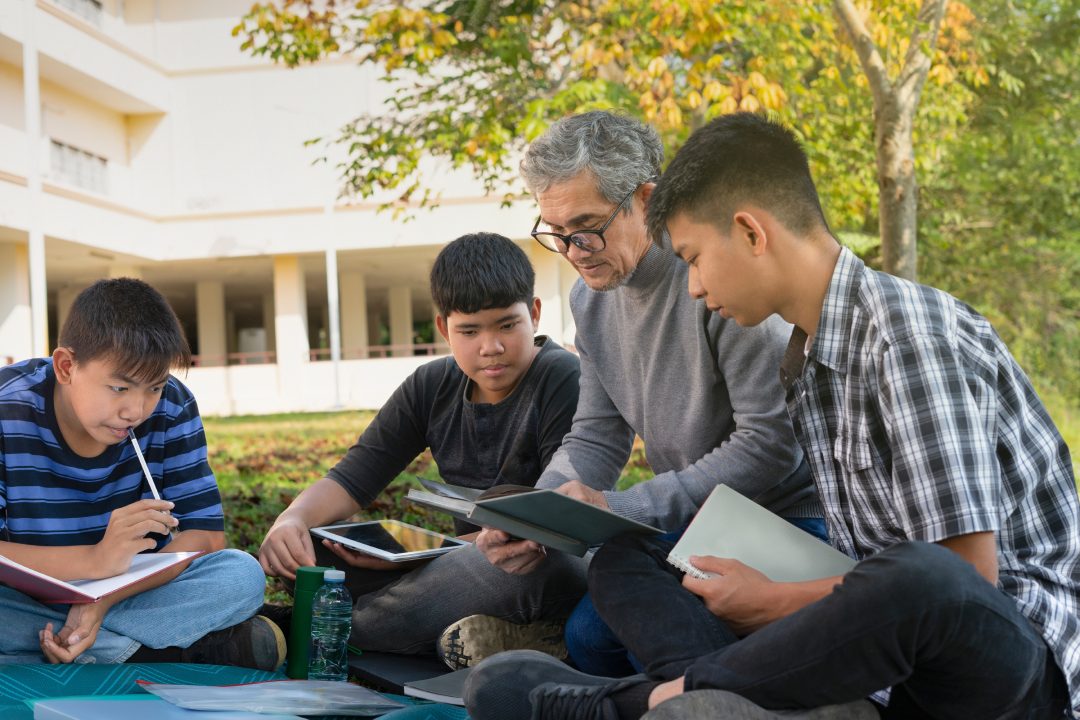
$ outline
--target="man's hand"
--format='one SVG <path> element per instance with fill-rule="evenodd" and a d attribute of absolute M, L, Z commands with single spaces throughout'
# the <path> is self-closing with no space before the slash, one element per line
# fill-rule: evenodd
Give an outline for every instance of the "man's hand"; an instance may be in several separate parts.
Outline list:
<path fill-rule="evenodd" d="M 282 514 L 268 532 L 260 548 L 259 555 L 260 564 L 267 575 L 281 577 L 291 580 L 295 580 L 297 569 L 302 566 L 315 566 L 315 555 L 309 529 L 303 522 Z"/>
<path fill-rule="evenodd" d="M 58 632 L 53 633 L 53 624 L 49 623 L 39 633 L 39 641 L 42 652 L 48 661 L 53 664 L 73 662 L 76 658 L 94 644 L 103 619 L 110 605 L 103 600 L 96 603 L 77 604 L 71 606 L 64 625 Z"/>
<path fill-rule="evenodd" d="M 175 506 L 171 501 L 144 499 L 112 511 L 104 536 L 94 547 L 93 554 L 94 560 L 89 579 L 109 577 L 126 572 L 135 554 L 155 548 L 158 542 L 146 536 L 151 533 L 166 534 L 180 522 L 168 512 Z"/>
<path fill-rule="evenodd" d="M 543 546 L 533 541 L 519 540 L 500 530 L 485 527 L 476 538 L 475 544 L 492 565 L 509 574 L 525 575 L 537 569 L 546 557 L 546 551 Z"/>
<path fill-rule="evenodd" d="M 758 571 L 736 560 L 719 558 L 711 556 L 694 556 L 689 559 L 693 566 L 714 576 L 704 580 L 687 575 L 683 579 L 683 587 L 702 598 L 709 611 L 722 619 L 739 635 L 746 635 L 766 625 L 781 616 L 774 613 L 775 605 L 770 599 L 770 594 L 777 584 Z"/>
<path fill-rule="evenodd" d="M 603 492 L 594 489 L 578 481 L 569 481 L 554 490 L 557 492 L 586 503 L 591 504 L 606 510 L 610 509 Z"/>

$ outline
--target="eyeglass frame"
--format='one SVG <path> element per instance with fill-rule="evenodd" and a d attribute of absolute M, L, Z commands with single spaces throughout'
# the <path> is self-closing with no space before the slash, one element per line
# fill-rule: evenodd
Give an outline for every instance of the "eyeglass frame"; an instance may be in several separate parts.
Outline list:
<path fill-rule="evenodd" d="M 607 220 L 599 228 L 578 230 L 566 235 L 549 231 L 538 231 L 539 224 L 542 220 L 542 214 L 538 216 L 530 233 L 531 237 L 547 250 L 561 254 L 566 254 L 569 250 L 571 244 L 586 252 L 594 253 L 603 251 L 606 247 L 606 239 L 603 234 L 626 204 L 643 184 L 654 181 L 656 177 L 652 177 L 635 186 L 616 206 Z M 597 248 L 588 247 L 581 241 L 575 240 L 575 236 L 584 234 L 597 235 L 601 245 Z M 553 237 L 553 244 L 561 242 L 563 249 L 548 246 L 540 239 L 540 235 Z"/>

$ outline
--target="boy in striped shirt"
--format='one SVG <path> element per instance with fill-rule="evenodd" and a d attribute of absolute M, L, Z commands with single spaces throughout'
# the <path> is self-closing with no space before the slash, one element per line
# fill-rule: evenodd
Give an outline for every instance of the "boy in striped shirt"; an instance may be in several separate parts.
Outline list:
<path fill-rule="evenodd" d="M 0 662 L 203 662 L 273 669 L 283 661 L 285 639 L 274 624 L 255 614 L 262 602 L 265 580 L 257 561 L 245 553 L 225 549 L 223 514 L 216 481 L 208 464 L 203 427 L 193 395 L 168 370 L 190 365 L 190 352 L 176 316 L 162 296 L 143 281 L 125 278 L 99 281 L 77 296 L 51 358 L 31 359 L 0 369 L 0 555 L 61 580 L 106 578 L 126 571 L 137 553 L 199 551 L 206 554 L 89 604 L 46 605 L 10 587 L 0 585 Z M 132 443 L 138 443 L 162 499 L 154 499 Z"/>

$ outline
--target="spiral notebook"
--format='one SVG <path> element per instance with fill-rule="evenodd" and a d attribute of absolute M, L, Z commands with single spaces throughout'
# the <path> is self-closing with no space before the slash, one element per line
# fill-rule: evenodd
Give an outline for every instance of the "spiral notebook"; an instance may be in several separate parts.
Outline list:
<path fill-rule="evenodd" d="M 693 577 L 704 578 L 711 576 L 690 564 L 689 557 L 706 555 L 739 560 L 777 582 L 798 582 L 846 574 L 855 564 L 854 560 L 726 486 L 717 485 L 668 556 L 667 561 Z"/>

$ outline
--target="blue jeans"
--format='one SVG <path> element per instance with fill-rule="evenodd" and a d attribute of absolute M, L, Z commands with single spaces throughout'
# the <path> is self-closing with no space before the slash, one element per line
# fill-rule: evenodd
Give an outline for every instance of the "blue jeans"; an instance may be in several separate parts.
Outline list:
<path fill-rule="evenodd" d="M 237 550 L 224 550 L 197 558 L 176 578 L 170 582 L 121 601 L 108 610 L 93 646 L 75 660 L 80 663 L 122 663 L 142 645 L 152 648 L 187 647 L 208 633 L 237 624 L 253 616 L 262 605 L 265 588 L 265 576 L 258 562 L 248 554 Z M 50 621 L 56 630 L 64 624 L 70 605 L 46 605 L 6 586 L 0 588 L 0 663 L 44 663 L 37 634 Z"/>
<path fill-rule="evenodd" d="M 577 668 L 589 674 L 610 677 L 623 677 L 646 671 L 644 667 L 624 645 L 600 616 L 593 603 L 591 594 L 586 594 L 577 605 L 566 624 L 565 639 L 570 660 Z M 790 523 L 827 543 L 827 528 L 822 518 L 786 518 Z M 652 538 L 663 550 L 664 557 L 684 533 L 683 529 Z"/>

